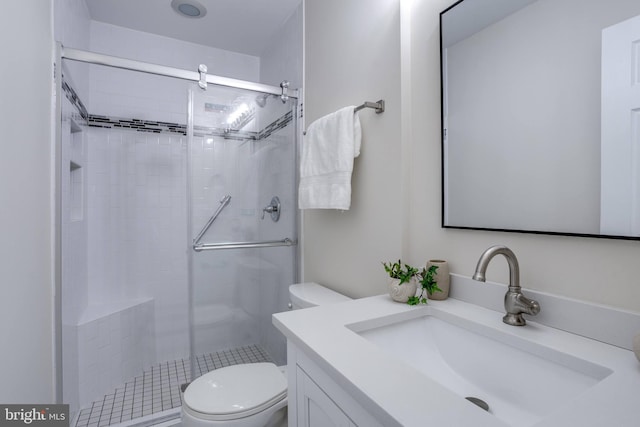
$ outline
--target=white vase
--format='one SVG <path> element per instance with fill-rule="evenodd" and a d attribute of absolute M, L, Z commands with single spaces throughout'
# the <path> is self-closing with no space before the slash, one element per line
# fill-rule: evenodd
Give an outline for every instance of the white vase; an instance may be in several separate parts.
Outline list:
<path fill-rule="evenodd" d="M 388 284 L 389 294 L 393 300 L 398 302 L 405 303 L 408 301 L 409 297 L 416 295 L 417 285 L 417 280 L 412 277 L 410 281 L 400 284 L 400 279 L 396 279 L 390 278 Z"/>
<path fill-rule="evenodd" d="M 438 267 L 435 274 L 434 279 L 438 287 L 442 291 L 434 292 L 433 294 L 429 293 L 428 294 L 429 299 L 436 300 L 444 300 L 448 298 L 449 294 L 450 285 L 449 268 L 447 261 L 443 260 L 429 260 L 427 263 L 427 269 L 434 265 Z"/>

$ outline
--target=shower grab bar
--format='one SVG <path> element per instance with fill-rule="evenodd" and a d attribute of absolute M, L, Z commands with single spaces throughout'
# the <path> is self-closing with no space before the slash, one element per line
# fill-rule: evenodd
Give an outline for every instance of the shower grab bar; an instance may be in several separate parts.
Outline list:
<path fill-rule="evenodd" d="M 230 242 L 210 244 L 194 244 L 193 247 L 194 251 L 198 252 L 208 250 L 234 249 L 255 248 L 277 247 L 282 246 L 292 246 L 297 245 L 297 240 L 288 238 L 285 238 L 281 240 L 275 240 L 252 242 Z"/>
<path fill-rule="evenodd" d="M 194 246 L 198 244 L 199 241 L 216 219 L 221 212 L 229 203 L 231 199 L 231 195 L 225 195 L 220 201 L 220 205 L 216 211 L 213 214 L 208 221 L 201 230 L 193 241 Z"/>

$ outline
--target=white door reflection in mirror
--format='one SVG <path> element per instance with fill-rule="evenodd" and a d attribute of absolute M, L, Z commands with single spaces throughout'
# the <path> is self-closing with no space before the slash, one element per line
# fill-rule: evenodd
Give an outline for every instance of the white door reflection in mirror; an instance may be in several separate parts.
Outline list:
<path fill-rule="evenodd" d="M 640 236 L 640 15 L 604 29 L 602 35 L 602 130 L 601 153 L 601 233 L 612 235 Z"/>

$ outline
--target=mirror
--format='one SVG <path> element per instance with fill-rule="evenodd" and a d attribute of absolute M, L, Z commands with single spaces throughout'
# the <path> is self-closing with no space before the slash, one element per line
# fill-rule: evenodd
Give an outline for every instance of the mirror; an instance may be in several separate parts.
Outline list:
<path fill-rule="evenodd" d="M 461 0 L 441 13 L 442 139 L 443 171 L 443 227 L 640 239 L 640 0 Z"/>

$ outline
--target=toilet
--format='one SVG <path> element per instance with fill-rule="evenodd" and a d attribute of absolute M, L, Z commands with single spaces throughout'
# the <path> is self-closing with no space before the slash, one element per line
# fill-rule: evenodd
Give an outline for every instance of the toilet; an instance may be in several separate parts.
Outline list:
<path fill-rule="evenodd" d="M 287 425 L 287 385 L 286 372 L 272 363 L 249 363 L 229 366 L 212 371 L 194 380 L 184 392 L 182 410 L 182 426 L 187 427 L 208 427 L 217 426 L 240 427 L 282 427 Z M 347 301 L 349 298 L 313 282 L 290 285 L 289 292 L 292 310 Z"/>

